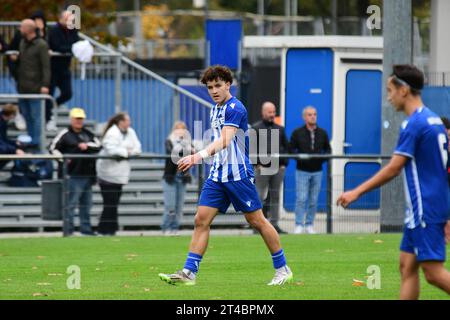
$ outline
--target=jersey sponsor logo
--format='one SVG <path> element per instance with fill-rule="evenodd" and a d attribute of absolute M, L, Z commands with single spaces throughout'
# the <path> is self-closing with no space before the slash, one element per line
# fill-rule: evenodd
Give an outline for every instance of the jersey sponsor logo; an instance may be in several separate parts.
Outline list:
<path fill-rule="evenodd" d="M 224 122 L 224 117 L 219 117 L 215 119 L 211 122 L 211 127 L 215 129 L 219 128 L 223 125 L 225 121 Z"/>
<path fill-rule="evenodd" d="M 248 207 L 251 207 L 252 202 L 251 201 L 247 201 L 246 203 Z"/>

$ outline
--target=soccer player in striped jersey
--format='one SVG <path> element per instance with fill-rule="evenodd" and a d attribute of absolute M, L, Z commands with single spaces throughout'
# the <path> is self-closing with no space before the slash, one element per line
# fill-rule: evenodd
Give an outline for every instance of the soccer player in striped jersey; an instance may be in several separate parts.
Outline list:
<path fill-rule="evenodd" d="M 195 154 L 182 158 L 178 163 L 179 171 L 186 171 L 196 164 L 201 163 L 203 159 L 214 157 L 214 159 L 209 176 L 204 185 L 200 196 L 197 213 L 195 217 L 195 227 L 187 259 L 183 269 L 173 274 L 158 274 L 162 280 L 172 284 L 194 285 L 201 260 L 207 248 L 210 226 L 218 212 L 225 213 L 231 202 L 237 211 L 243 212 L 250 225 L 260 232 L 271 254 L 276 274 L 268 285 L 282 285 L 293 280 L 293 274 L 287 265 L 285 255 L 280 243 L 279 235 L 269 221 L 264 218 L 262 207 L 254 182 L 254 174 L 249 159 L 249 146 L 247 110 L 241 102 L 230 94 L 230 88 L 233 80 L 231 71 L 223 66 L 212 66 L 206 70 L 202 77 L 201 82 L 207 86 L 208 92 L 216 104 L 212 109 L 210 115 L 213 142 L 205 149 Z"/>
<path fill-rule="evenodd" d="M 429 109 L 423 105 L 420 92 L 424 84 L 424 77 L 422 72 L 412 65 L 396 65 L 387 83 L 388 99 L 397 111 L 402 111 L 407 115 L 407 119 L 402 124 L 397 146 L 389 163 L 374 176 L 354 189 L 342 194 L 337 201 L 338 205 L 345 207 L 356 200 L 363 194 L 388 182 L 400 173 L 403 168 L 406 202 L 406 214 L 403 238 L 400 247 L 400 266 L 401 280 L 400 299 L 419 299 L 419 269 L 423 270 L 426 280 L 431 284 L 450 294 L 450 273 L 445 269 L 444 264 L 446 257 L 446 244 L 450 239 L 450 222 L 448 222 L 447 179 L 447 174 L 446 170 L 448 158 L 447 148 L 448 142 L 446 131 L 440 118 Z"/>

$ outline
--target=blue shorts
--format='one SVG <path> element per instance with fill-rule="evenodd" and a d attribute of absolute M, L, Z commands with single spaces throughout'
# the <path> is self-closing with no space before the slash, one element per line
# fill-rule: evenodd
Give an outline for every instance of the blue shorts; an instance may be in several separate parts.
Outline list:
<path fill-rule="evenodd" d="M 440 261 L 444 262 L 446 259 L 446 245 L 444 229 L 445 227 L 445 223 L 440 223 L 438 224 L 429 224 L 424 228 L 420 226 L 413 229 L 404 228 L 404 235 L 400 246 L 400 250 L 415 255 L 418 262 L 433 261 Z"/>
<path fill-rule="evenodd" d="M 202 189 L 199 201 L 199 206 L 204 206 L 216 208 L 222 213 L 226 212 L 231 202 L 236 211 L 247 213 L 255 211 L 262 208 L 261 202 L 252 178 L 246 178 L 239 181 L 221 182 L 216 182 L 210 179 L 206 180 Z"/>

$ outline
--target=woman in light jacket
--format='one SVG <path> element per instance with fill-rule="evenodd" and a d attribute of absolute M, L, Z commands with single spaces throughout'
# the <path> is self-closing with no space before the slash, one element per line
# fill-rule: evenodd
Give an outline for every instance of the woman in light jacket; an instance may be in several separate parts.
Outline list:
<path fill-rule="evenodd" d="M 187 172 L 184 173 L 177 170 L 177 161 L 183 156 L 192 154 L 193 150 L 191 138 L 190 134 L 185 123 L 181 121 L 177 121 L 174 125 L 171 133 L 166 140 L 165 144 L 166 148 L 166 153 L 172 157 L 166 160 L 163 178 L 164 204 L 164 210 L 163 219 L 161 227 L 164 235 L 177 235 L 179 229 L 183 208 L 186 189 L 186 184 L 191 182 L 191 175 Z"/>
<path fill-rule="evenodd" d="M 118 229 L 118 207 L 122 191 L 122 187 L 128 183 L 131 169 L 128 157 L 141 154 L 141 144 L 135 132 L 130 126 L 131 122 L 128 114 L 121 112 L 112 117 L 108 122 L 103 135 L 102 144 L 103 148 L 99 155 L 108 156 L 117 156 L 119 159 L 98 159 L 96 166 L 98 181 L 100 187 L 103 200 L 103 209 L 97 231 L 99 235 L 114 235 Z"/>

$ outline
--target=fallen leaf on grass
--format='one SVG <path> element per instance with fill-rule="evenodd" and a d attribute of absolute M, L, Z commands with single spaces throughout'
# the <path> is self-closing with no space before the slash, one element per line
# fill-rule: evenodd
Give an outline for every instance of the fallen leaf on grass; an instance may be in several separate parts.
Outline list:
<path fill-rule="evenodd" d="M 44 256 L 37 256 L 36 258 L 40 260 L 44 259 L 46 257 Z"/>
<path fill-rule="evenodd" d="M 300 281 L 296 282 L 295 281 L 294 285 L 299 286 L 304 286 L 305 285 L 304 282 Z"/>
<path fill-rule="evenodd" d="M 144 288 L 145 293 L 146 292 L 150 292 L 150 289 L 148 288 Z"/>
<path fill-rule="evenodd" d="M 126 284 L 122 287 L 126 288 L 130 288 L 131 287 L 127 284 Z"/>
<path fill-rule="evenodd" d="M 365 286 L 365 283 L 363 281 L 355 279 L 353 279 L 352 287 L 353 286 L 358 287 Z"/>
<path fill-rule="evenodd" d="M 44 296 L 48 296 L 48 294 L 44 293 L 33 293 L 32 296 L 35 297 Z"/>
<path fill-rule="evenodd" d="M 383 240 L 374 240 L 375 245 L 376 244 L 380 244 L 384 242 Z"/>
<path fill-rule="evenodd" d="M 37 270 L 38 269 L 35 265 L 34 267 L 33 265 L 32 270 Z"/>
<path fill-rule="evenodd" d="M 136 254 L 127 254 L 126 256 L 129 258 L 133 258 L 139 256 Z"/>

